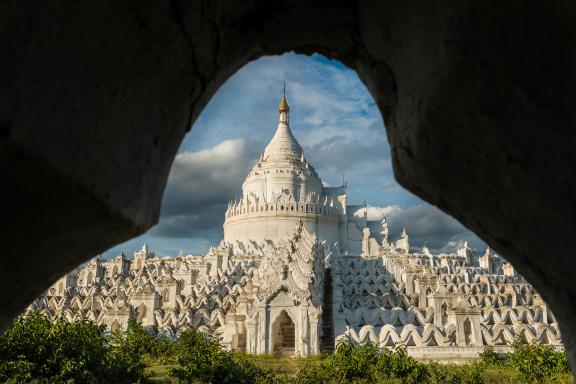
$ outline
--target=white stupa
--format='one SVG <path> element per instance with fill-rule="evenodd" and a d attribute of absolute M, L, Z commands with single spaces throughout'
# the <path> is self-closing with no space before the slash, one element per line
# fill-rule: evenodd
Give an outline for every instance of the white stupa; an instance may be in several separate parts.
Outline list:
<path fill-rule="evenodd" d="M 382 240 L 385 229 L 381 221 L 367 221 L 366 205 L 347 205 L 346 185 L 335 187 L 323 187 L 322 181 L 311 164 L 307 160 L 301 147 L 290 129 L 289 116 L 290 108 L 284 94 L 279 105 L 279 120 L 277 130 L 258 161 L 249 172 L 242 186 L 242 197 L 237 201 L 231 202 L 225 215 L 224 232 L 224 241 L 232 244 L 241 243 L 270 241 L 276 243 L 291 233 L 297 223 L 301 222 L 306 229 L 328 244 L 337 244 L 341 252 L 358 253 L 371 253 L 376 253 Z"/>

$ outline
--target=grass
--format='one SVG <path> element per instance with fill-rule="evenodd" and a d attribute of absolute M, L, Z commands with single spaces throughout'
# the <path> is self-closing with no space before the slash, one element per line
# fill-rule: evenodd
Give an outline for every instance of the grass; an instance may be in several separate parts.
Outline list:
<path fill-rule="evenodd" d="M 243 357 L 247 360 L 261 367 L 271 370 L 273 373 L 291 377 L 295 376 L 298 372 L 303 359 L 300 357 L 279 356 L 270 354 L 265 354 L 255 355 L 242 353 Z"/>
<path fill-rule="evenodd" d="M 289 378 L 295 377 L 304 361 L 317 360 L 322 359 L 322 356 L 312 356 L 304 358 L 298 357 L 279 356 L 270 354 L 264 354 L 256 355 L 237 352 L 245 359 L 263 368 L 270 370 L 275 376 Z M 147 366 L 145 370 L 146 374 L 149 375 L 149 379 L 152 383 L 159 384 L 175 384 L 179 382 L 170 378 L 169 372 L 171 365 L 149 359 L 145 361 Z"/>
<path fill-rule="evenodd" d="M 524 380 L 520 379 L 517 373 L 510 368 L 502 367 L 489 367 L 484 370 L 484 384 L 522 384 L 526 383 Z M 575 382 L 573 376 L 569 373 L 565 373 L 563 374 L 559 374 L 555 376 L 550 380 L 546 383 L 565 384 L 574 384 Z"/>
<path fill-rule="evenodd" d="M 160 384 L 169 384 L 178 383 L 176 379 L 170 378 L 170 371 L 171 365 L 163 361 L 151 358 L 147 356 L 144 360 L 145 365 L 146 363 L 145 373 L 148 378 L 150 382 Z"/>
<path fill-rule="evenodd" d="M 283 378 L 288 380 L 296 377 L 300 369 L 305 362 L 318 361 L 322 360 L 325 356 L 294 357 L 280 356 L 268 354 L 254 355 L 242 353 L 238 353 L 245 359 L 259 366 L 270 370 L 282 382 Z M 514 370 L 509 367 L 492 367 L 486 367 L 483 371 L 483 384 L 523 384 L 525 383 Z M 170 378 L 169 371 L 171 366 L 165 363 L 152 360 L 146 360 L 146 372 L 149 376 L 149 380 L 153 383 L 158 384 L 177 384 L 178 380 Z M 576 382 L 570 373 L 566 373 L 555 376 L 546 383 L 565 384 L 576 384 Z M 399 383 L 402 381 L 396 381 L 392 380 L 391 383 Z M 363 383 L 361 380 L 356 383 Z"/>
<path fill-rule="evenodd" d="M 277 376 L 290 378 L 296 376 L 304 360 L 321 359 L 322 357 L 318 356 L 305 358 L 297 357 L 280 356 L 268 354 L 255 355 L 242 353 L 238 353 L 245 359 L 261 367 L 268 369 Z M 171 365 L 149 359 L 145 361 L 147 366 L 145 370 L 146 374 L 149 375 L 149 379 L 152 383 L 159 384 L 173 384 L 178 383 L 175 379 L 171 379 L 169 373 Z"/>

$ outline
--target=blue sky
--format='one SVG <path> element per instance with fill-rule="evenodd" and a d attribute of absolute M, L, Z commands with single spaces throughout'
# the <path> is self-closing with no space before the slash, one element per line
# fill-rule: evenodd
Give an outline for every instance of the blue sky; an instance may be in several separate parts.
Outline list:
<path fill-rule="evenodd" d="M 160 222 L 145 234 L 104 252 L 104 257 L 112 257 L 122 251 L 129 256 L 145 242 L 160 255 L 177 255 L 181 248 L 187 254 L 200 254 L 212 245 L 217 245 L 222 236 L 222 225 L 228 200 L 240 196 L 242 180 L 274 134 L 277 124 L 277 108 L 282 92 L 283 81 L 287 84 L 287 97 L 291 110 L 290 120 L 292 131 L 302 146 L 306 156 L 327 185 L 341 185 L 343 174 L 348 185 L 350 203 L 360 203 L 366 199 L 370 207 L 369 216 L 378 220 L 384 213 L 389 219 L 391 240 L 397 238 L 403 225 L 407 227 L 412 247 L 419 247 L 427 240 L 431 249 L 438 251 L 452 250 L 465 239 L 481 253 L 486 247 L 478 238 L 455 220 L 405 190 L 396 183 L 392 169 L 389 147 L 382 118 L 371 96 L 354 71 L 337 62 L 318 55 L 307 56 L 290 53 L 280 56 L 269 56 L 249 63 L 228 80 L 214 96 L 183 141 L 173 165 L 164 197 Z"/>

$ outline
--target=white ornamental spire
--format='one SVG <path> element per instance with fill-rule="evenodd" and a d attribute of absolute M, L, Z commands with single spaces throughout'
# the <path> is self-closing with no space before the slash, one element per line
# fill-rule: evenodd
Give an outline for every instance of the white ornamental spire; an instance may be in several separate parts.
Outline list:
<path fill-rule="evenodd" d="M 300 160 L 302 156 L 303 152 L 301 147 L 291 132 L 289 125 L 289 106 L 286 97 L 284 84 L 282 97 L 278 107 L 279 115 L 279 119 L 277 131 L 269 143 L 264 152 L 264 157 L 267 161 L 274 160 Z"/>

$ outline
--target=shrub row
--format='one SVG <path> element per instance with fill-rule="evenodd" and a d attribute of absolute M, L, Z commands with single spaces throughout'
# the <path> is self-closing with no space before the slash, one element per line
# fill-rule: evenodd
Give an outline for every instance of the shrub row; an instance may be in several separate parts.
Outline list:
<path fill-rule="evenodd" d="M 300 384 L 333 383 L 428 383 L 432 384 L 441 383 L 456 383 L 469 384 L 483 383 L 482 369 L 479 364 L 474 364 L 462 366 L 420 363 L 408 355 L 404 346 L 398 346 L 393 349 L 379 349 L 372 343 L 357 345 L 349 341 L 345 341 L 339 344 L 334 354 L 320 361 L 314 360 L 304 365 L 298 374 L 296 382 Z"/>
<path fill-rule="evenodd" d="M 19 383 L 33 380 L 58 383 L 63 382 L 94 383 L 103 382 L 114 383 L 137 382 L 143 377 L 144 367 L 127 358 L 116 348 L 112 346 L 105 332 L 105 327 L 86 320 L 73 323 L 69 323 L 61 319 L 54 322 L 39 314 L 33 314 L 29 316 L 17 318 L 0 337 L 0 381 Z"/>
<path fill-rule="evenodd" d="M 148 332 L 132 318 L 129 322 L 126 330 L 108 334 L 106 327 L 87 320 L 71 323 L 61 319 L 51 321 L 41 314 L 35 313 L 28 316 L 17 318 L 0 337 L 0 382 L 15 383 L 27 383 L 32 381 L 44 383 L 142 383 L 147 382 L 145 361 L 153 360 L 169 365 L 172 378 L 187 382 L 230 383 L 245 383 L 268 382 L 268 372 L 232 353 L 222 349 L 216 337 L 191 328 L 183 332 L 177 340 L 171 341 L 162 337 L 158 338 Z"/>
<path fill-rule="evenodd" d="M 541 344 L 528 344 L 522 336 L 518 336 L 514 341 L 512 345 L 512 352 L 504 354 L 500 353 L 496 353 L 492 347 L 486 347 L 484 351 L 480 354 L 480 358 L 483 365 L 487 367 L 500 367 L 513 370 L 526 382 L 540 383 L 551 380 L 559 375 L 570 372 L 567 356 L 565 352 L 556 350 L 553 346 Z"/>
<path fill-rule="evenodd" d="M 320 361 L 316 359 L 304 364 L 297 377 L 297 382 L 302 384 L 355 382 L 360 383 L 427 383 L 431 384 L 450 383 L 475 384 L 486 383 L 536 383 L 570 381 L 570 369 L 565 351 L 557 351 L 552 345 L 528 344 L 523 337 L 519 337 L 512 343 L 512 353 L 496 353 L 493 348 L 487 347 L 477 362 L 461 365 L 451 365 L 418 362 L 407 354 L 406 349 L 400 346 L 393 349 L 380 350 L 371 343 L 356 345 L 349 341 L 342 342 L 333 354 Z"/>
<path fill-rule="evenodd" d="M 284 383 L 305 384 L 328 383 L 422 383 L 427 384 L 454 383 L 471 384 L 505 382 L 520 382 L 541 383 L 568 377 L 569 369 L 566 354 L 546 345 L 527 344 L 521 337 L 513 342 L 513 353 L 499 354 L 489 347 L 481 354 L 479 362 L 459 366 L 418 362 L 408 355 L 405 348 L 381 349 L 370 343 L 359 345 L 346 341 L 339 344 L 334 354 L 322 358 L 314 357 L 302 359 L 300 368 L 295 377 L 283 376 L 254 363 L 255 359 L 247 359 L 245 355 L 223 350 L 216 335 L 207 334 L 192 328 L 186 330 L 175 340 L 155 337 L 131 318 L 126 331 L 107 333 L 105 327 L 90 321 L 69 323 L 62 319 L 52 322 L 43 315 L 36 313 L 16 320 L 0 337 L 0 382 L 23 383 L 32 381 L 55 383 L 143 383 L 147 381 L 145 369 L 148 362 L 164 364 L 173 380 L 190 383 Z"/>

